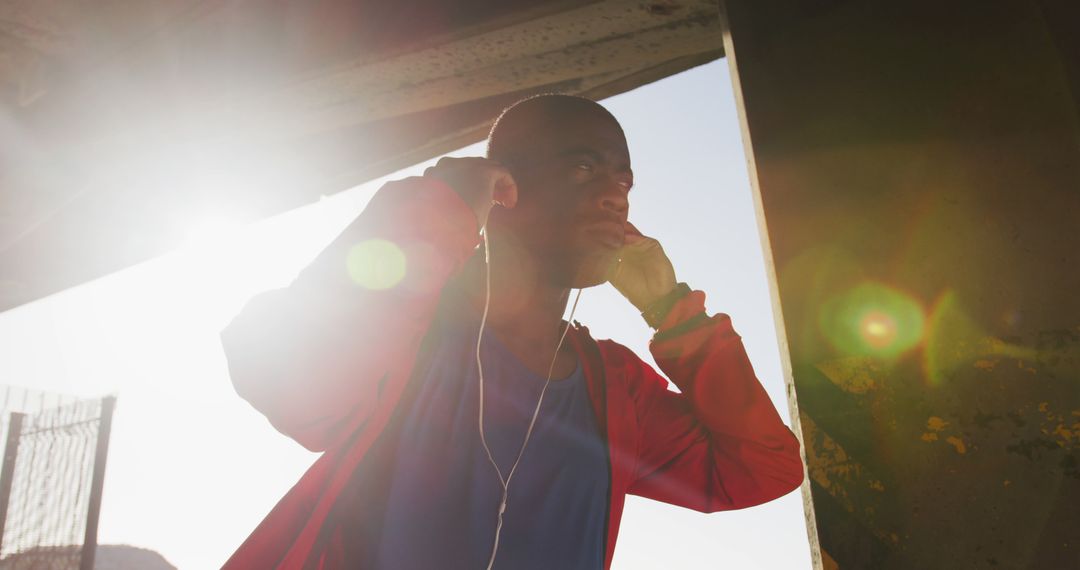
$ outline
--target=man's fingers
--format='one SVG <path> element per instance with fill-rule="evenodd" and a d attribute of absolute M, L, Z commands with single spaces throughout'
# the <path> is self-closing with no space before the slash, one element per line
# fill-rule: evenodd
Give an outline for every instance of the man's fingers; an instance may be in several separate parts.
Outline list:
<path fill-rule="evenodd" d="M 483 157 L 456 157 L 448 156 L 440 158 L 434 166 L 427 168 L 424 172 L 424 176 L 438 178 L 450 184 L 477 212 L 478 219 L 485 219 L 492 203 L 508 208 L 515 208 L 518 198 L 517 185 L 509 171 L 501 162 Z"/>
<path fill-rule="evenodd" d="M 458 170 L 462 170 L 491 167 L 498 168 L 504 168 L 501 162 L 495 160 L 482 157 L 462 157 L 444 156 L 437 161 L 435 165 L 425 170 L 425 176 L 434 169 L 443 171 Z"/>
<path fill-rule="evenodd" d="M 624 243 L 628 246 L 638 244 L 648 239 L 631 223 L 628 220 L 625 225 Z"/>

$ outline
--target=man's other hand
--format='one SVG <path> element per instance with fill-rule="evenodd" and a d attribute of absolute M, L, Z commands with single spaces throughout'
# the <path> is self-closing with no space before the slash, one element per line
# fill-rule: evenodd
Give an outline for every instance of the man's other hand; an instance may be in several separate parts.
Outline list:
<path fill-rule="evenodd" d="M 493 204 L 497 204 L 506 208 L 512 208 L 516 205 L 518 196 L 517 185 L 507 169 L 499 161 L 478 157 L 443 157 L 433 166 L 426 169 L 423 176 L 439 179 L 448 184 L 466 203 L 475 213 L 479 226 L 484 227 Z"/>
<path fill-rule="evenodd" d="M 619 259 L 608 281 L 640 311 L 644 311 L 652 304 L 672 291 L 677 283 L 673 266 L 660 244 L 656 239 L 642 235 L 633 224 L 626 222 L 625 244 L 619 253 Z"/>

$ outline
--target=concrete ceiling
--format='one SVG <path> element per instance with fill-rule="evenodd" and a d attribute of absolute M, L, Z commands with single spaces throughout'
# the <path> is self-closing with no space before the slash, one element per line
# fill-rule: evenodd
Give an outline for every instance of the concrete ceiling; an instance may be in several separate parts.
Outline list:
<path fill-rule="evenodd" d="M 483 138 L 497 112 L 522 96 L 549 91 L 580 93 L 597 99 L 620 93 L 723 56 L 718 2 L 707 0 L 605 1 L 595 2 L 478 0 L 450 3 L 432 0 L 381 3 L 347 0 L 295 3 L 272 1 L 119 0 L 79 3 L 68 0 L 5 0 L 0 3 L 0 289 L 0 311 L 129 266 L 176 246 L 191 225 L 206 217 L 251 220 L 289 209 Z"/>

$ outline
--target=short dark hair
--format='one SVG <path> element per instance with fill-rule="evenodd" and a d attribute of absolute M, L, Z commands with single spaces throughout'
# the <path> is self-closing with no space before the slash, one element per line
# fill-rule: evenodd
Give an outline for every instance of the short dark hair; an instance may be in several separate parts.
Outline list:
<path fill-rule="evenodd" d="M 553 93 L 543 93 L 520 100 L 504 110 L 495 121 L 488 136 L 487 153 L 488 158 L 510 163 L 527 151 L 537 138 L 537 131 L 554 123 L 574 116 L 589 115 L 606 117 L 622 130 L 616 119 L 608 110 L 598 103 L 582 96 Z"/>

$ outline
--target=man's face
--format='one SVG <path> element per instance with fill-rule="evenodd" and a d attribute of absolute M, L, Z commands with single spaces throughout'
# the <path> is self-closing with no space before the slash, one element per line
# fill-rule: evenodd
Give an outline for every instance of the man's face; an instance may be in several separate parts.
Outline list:
<path fill-rule="evenodd" d="M 597 113 L 570 117 L 549 125 L 537 134 L 534 152 L 509 166 L 519 189 L 519 202 L 513 210 L 500 210 L 492 215 L 493 230 L 511 234 L 516 241 L 541 261 L 541 268 L 555 284 L 573 288 L 594 286 L 605 282 L 623 244 L 628 211 L 628 193 L 634 182 L 627 145 L 622 131 L 612 119 Z"/>

